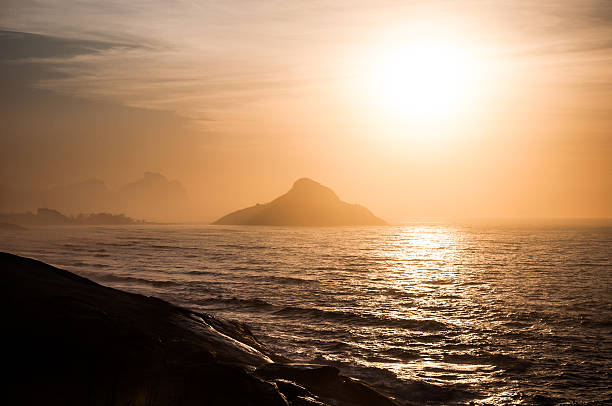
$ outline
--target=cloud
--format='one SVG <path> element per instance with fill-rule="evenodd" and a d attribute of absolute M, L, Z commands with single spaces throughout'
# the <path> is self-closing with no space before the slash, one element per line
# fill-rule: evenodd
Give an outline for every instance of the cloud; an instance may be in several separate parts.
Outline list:
<path fill-rule="evenodd" d="M 301 84 L 303 80 L 290 74 L 291 61 L 278 52 L 275 28 L 252 29 L 261 23 L 262 18 L 274 20 L 273 6 L 253 4 L 243 7 L 229 7 L 221 4 L 201 6 L 195 2 L 179 1 L 171 3 L 150 1 L 130 2 L 62 2 L 10 2 L 0 18 L 2 28 L 15 29 L 42 34 L 37 36 L 42 42 L 47 38 L 57 37 L 84 42 L 114 44 L 108 47 L 81 48 L 76 52 L 39 55 L 17 58 L 17 62 L 43 65 L 57 76 L 37 81 L 36 87 L 54 90 L 63 94 L 120 102 L 130 106 L 169 110 L 191 117 L 202 119 L 208 111 L 221 110 L 262 98 L 284 93 Z"/>
<path fill-rule="evenodd" d="M 164 1 L 157 0 L 123 1 L 92 1 L 8 0 L 0 13 L 0 28 L 40 34 L 42 38 L 60 38 L 83 41 L 79 52 L 61 52 L 17 58 L 22 62 L 41 65 L 58 75 L 37 81 L 37 87 L 86 98 L 108 100 L 132 106 L 174 111 L 191 118 L 215 120 L 231 110 L 262 100 L 297 95 L 307 86 L 343 74 L 330 68 L 339 50 L 352 47 L 390 24 L 413 23 L 423 11 L 422 3 L 393 1 L 379 2 L 272 1 L 202 2 L 188 0 Z M 582 68 L 580 80 L 612 81 L 602 68 L 609 60 L 612 47 L 612 7 L 608 1 L 574 2 L 501 2 L 465 1 L 460 8 L 455 2 L 440 1 L 428 4 L 426 13 L 480 20 L 483 37 L 490 36 L 496 55 L 506 58 L 524 58 L 528 63 L 563 64 L 579 60 L 589 60 L 593 66 Z M 592 54 L 604 55 L 594 61 Z"/>

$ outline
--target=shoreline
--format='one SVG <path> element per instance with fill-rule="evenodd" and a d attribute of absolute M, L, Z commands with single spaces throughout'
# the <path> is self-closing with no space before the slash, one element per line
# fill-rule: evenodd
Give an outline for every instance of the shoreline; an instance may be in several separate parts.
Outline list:
<path fill-rule="evenodd" d="M 261 343 L 243 323 L 219 319 L 209 314 L 195 312 L 159 299 L 126 292 L 101 285 L 72 273 L 35 260 L 0 252 L 3 271 L 0 284 L 3 296 L 10 306 L 3 306 L 8 346 L 11 350 L 5 365 L 11 371 L 9 396 L 24 404 L 73 404 L 218 405 L 287 405 L 392 406 L 398 404 L 359 380 L 341 375 L 336 367 L 325 365 L 295 362 L 274 352 Z"/>

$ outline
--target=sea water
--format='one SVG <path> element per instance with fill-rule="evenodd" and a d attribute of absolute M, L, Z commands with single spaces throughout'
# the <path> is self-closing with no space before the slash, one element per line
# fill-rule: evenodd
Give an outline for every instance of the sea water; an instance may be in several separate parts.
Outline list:
<path fill-rule="evenodd" d="M 192 309 L 246 322 L 260 341 L 289 358 L 337 366 L 343 373 L 360 378 L 404 404 L 598 404 L 612 401 L 612 227 L 595 225 L 533 226 L 477 226 L 434 224 L 414 224 L 405 226 L 312 228 L 191 226 L 44 227 L 18 231 L 0 231 L 0 250 L 45 261 L 114 288 L 158 297 Z"/>

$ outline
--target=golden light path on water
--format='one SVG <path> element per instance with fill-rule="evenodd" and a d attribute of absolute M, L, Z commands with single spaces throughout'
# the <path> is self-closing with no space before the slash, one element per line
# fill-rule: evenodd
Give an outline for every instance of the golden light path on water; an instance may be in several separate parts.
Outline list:
<path fill-rule="evenodd" d="M 463 310 L 460 306 L 453 306 L 453 310 L 442 315 L 439 310 L 447 300 L 458 302 L 474 300 L 470 291 L 457 287 L 465 284 L 469 287 L 471 279 L 461 271 L 462 256 L 467 242 L 465 234 L 450 227 L 431 226 L 405 227 L 400 233 L 390 236 L 385 247 L 379 251 L 379 255 L 386 258 L 386 265 L 377 270 L 378 278 L 377 288 L 395 290 L 414 297 L 430 297 L 429 306 L 418 305 L 411 303 L 392 309 L 385 305 L 386 295 L 374 296 L 370 299 L 372 309 L 386 309 L 377 314 L 382 317 L 388 317 L 400 320 L 409 319 L 433 320 L 462 329 L 473 329 L 475 324 L 483 322 L 473 319 L 468 309 Z M 367 366 L 386 369 L 394 372 L 398 377 L 410 380 L 422 379 L 426 374 L 432 382 L 443 384 L 452 381 L 468 384 L 478 384 L 489 379 L 496 368 L 491 364 L 460 364 L 441 361 L 444 355 L 440 352 L 433 352 L 413 361 L 401 363 L 393 362 L 363 362 Z M 453 292 L 447 292 L 442 300 L 438 299 L 433 294 L 439 287 L 444 285 Z M 506 392 L 486 399 L 493 402 L 508 395 Z M 466 342 L 472 341 L 468 335 Z"/>

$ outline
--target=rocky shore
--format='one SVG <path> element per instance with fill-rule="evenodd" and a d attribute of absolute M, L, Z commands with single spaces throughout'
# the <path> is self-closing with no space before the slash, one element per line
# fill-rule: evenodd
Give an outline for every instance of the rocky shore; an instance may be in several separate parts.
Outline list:
<path fill-rule="evenodd" d="M 0 294 L 4 301 L 2 316 L 7 391 L 4 395 L 10 404 L 41 405 L 297 405 L 354 405 L 389 406 L 397 403 L 358 380 L 344 376 L 333 366 L 296 363 L 268 349 L 242 323 L 217 319 L 213 316 L 178 307 L 157 298 L 133 294 L 103 286 L 64 270 L 34 260 L 0 252 L 1 269 Z"/>

